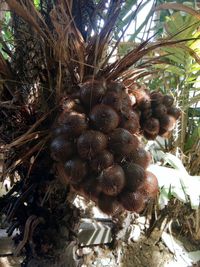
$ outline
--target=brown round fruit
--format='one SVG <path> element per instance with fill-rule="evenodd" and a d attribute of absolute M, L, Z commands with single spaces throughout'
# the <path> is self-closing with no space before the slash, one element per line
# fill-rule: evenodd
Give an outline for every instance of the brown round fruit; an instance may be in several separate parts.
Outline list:
<path fill-rule="evenodd" d="M 102 103 L 110 106 L 116 110 L 119 113 L 125 116 L 128 116 L 130 109 L 131 111 L 132 104 L 131 100 L 129 96 L 125 91 L 117 92 L 112 91 L 108 91 L 104 98 L 103 97 Z"/>
<path fill-rule="evenodd" d="M 119 202 L 126 210 L 139 213 L 144 210 L 146 202 L 146 199 L 144 195 L 140 192 L 133 192 L 123 191 L 119 196 Z"/>
<path fill-rule="evenodd" d="M 142 110 L 150 109 L 151 107 L 151 101 L 149 100 L 144 100 L 140 103 L 139 108 Z"/>
<path fill-rule="evenodd" d="M 139 186 L 143 183 L 146 177 L 146 174 L 144 169 L 139 165 L 132 162 L 131 162 L 124 164 L 123 169 L 125 174 L 126 180 L 126 186 L 125 186 L 127 190 L 132 192 L 137 190 Z"/>
<path fill-rule="evenodd" d="M 69 137 L 68 131 L 69 133 L 68 128 L 66 125 L 58 125 L 52 129 L 52 135 L 55 136 L 63 135 L 67 138 L 68 135 Z"/>
<path fill-rule="evenodd" d="M 80 113 L 76 112 L 64 112 L 59 116 L 58 121 L 58 123 L 62 125 L 64 124 L 66 134 L 77 137 L 83 132 L 87 129 L 88 126 L 85 114 Z"/>
<path fill-rule="evenodd" d="M 172 116 L 177 120 L 178 120 L 181 115 L 181 110 L 178 108 L 171 106 L 173 107 L 168 108 L 168 114 Z"/>
<path fill-rule="evenodd" d="M 157 177 L 152 173 L 148 171 L 146 171 L 146 178 L 144 182 L 140 188 L 139 189 L 140 192 L 148 197 L 153 198 L 155 198 L 158 193 L 159 190 Z"/>
<path fill-rule="evenodd" d="M 50 147 L 51 151 L 51 156 L 54 160 L 62 162 L 64 162 L 67 160 L 72 156 L 74 151 L 74 147 L 73 143 L 69 142 L 67 138 L 63 136 L 56 136 L 51 143 Z"/>
<path fill-rule="evenodd" d="M 102 172 L 98 179 L 100 183 L 102 190 L 103 193 L 110 196 L 115 196 L 119 194 L 122 190 L 125 184 L 125 179 L 124 172 L 121 166 L 117 165 L 113 165 L 102 171 Z"/>
<path fill-rule="evenodd" d="M 103 82 L 102 81 L 90 80 L 80 85 L 80 98 L 83 103 L 86 107 L 90 107 L 96 104 L 101 101 L 104 95 L 105 95 L 106 89 Z"/>
<path fill-rule="evenodd" d="M 151 103 L 153 107 L 157 106 L 161 104 L 162 104 L 163 100 L 163 95 L 162 93 L 157 91 L 153 91 L 150 95 L 151 99 Z"/>
<path fill-rule="evenodd" d="M 124 129 L 120 128 L 116 128 L 110 135 L 109 138 L 109 147 L 110 149 L 115 155 L 125 157 L 129 155 L 133 151 L 137 148 L 139 147 L 139 141 L 137 137 L 133 135 L 128 131 Z"/>
<path fill-rule="evenodd" d="M 130 133 L 134 134 L 138 132 L 139 132 L 140 125 L 139 121 L 139 117 L 137 113 L 133 111 L 131 111 L 128 119 L 126 118 L 122 118 L 122 120 L 120 126 L 125 129 L 129 131 Z"/>
<path fill-rule="evenodd" d="M 152 159 L 151 156 L 150 152 L 146 151 L 143 147 L 140 147 L 135 150 L 136 151 L 131 152 L 130 157 L 128 159 L 132 162 L 139 165 L 145 169 L 148 167 L 151 162 Z"/>
<path fill-rule="evenodd" d="M 172 106 L 174 102 L 174 98 L 173 97 L 169 95 L 165 95 L 163 98 L 163 104 L 167 107 L 171 107 Z"/>
<path fill-rule="evenodd" d="M 108 91 L 109 91 L 117 93 L 121 93 L 125 88 L 123 83 L 114 81 L 108 81 L 107 83 L 107 87 Z"/>
<path fill-rule="evenodd" d="M 102 133 L 98 131 L 90 130 L 86 131 L 78 138 L 77 144 L 78 152 L 81 158 L 86 159 L 91 159 L 105 149 L 107 145 L 107 137 Z"/>
<path fill-rule="evenodd" d="M 119 117 L 115 110 L 109 106 L 108 105 L 100 104 L 95 106 L 94 106 L 92 110 L 89 115 L 92 127 L 97 130 L 99 130 L 105 133 L 107 133 L 113 130 L 118 126 L 119 122 Z"/>
<path fill-rule="evenodd" d="M 132 103 L 130 98 L 127 92 L 123 91 L 121 94 L 123 102 L 123 105 L 130 108 L 132 107 Z"/>
<path fill-rule="evenodd" d="M 159 132 L 159 120 L 155 118 L 152 117 L 150 118 L 144 122 L 143 126 L 143 130 L 148 133 L 154 135 L 156 134 L 156 136 Z"/>
<path fill-rule="evenodd" d="M 71 159 L 65 163 L 65 170 L 66 174 L 69 178 L 69 182 L 73 184 L 74 182 L 74 184 L 78 183 L 87 175 L 88 171 L 87 163 L 78 158 L 73 158 L 75 159 Z"/>
<path fill-rule="evenodd" d="M 95 172 L 98 173 L 102 171 L 102 170 L 107 168 L 111 166 L 111 164 L 112 166 L 114 162 L 114 158 L 113 155 L 107 150 L 103 150 L 105 151 L 100 152 L 95 158 L 91 160 L 90 165 L 91 169 Z"/>
<path fill-rule="evenodd" d="M 165 105 L 161 104 L 159 105 L 154 107 L 153 111 L 153 115 L 155 118 L 159 118 L 166 114 L 167 112 L 167 107 Z"/>
<path fill-rule="evenodd" d="M 102 103 L 110 106 L 116 110 L 116 111 L 121 112 L 123 104 L 122 102 L 123 102 L 121 95 L 121 93 L 111 92 L 107 92 L 102 101 Z"/>
<path fill-rule="evenodd" d="M 99 196 L 98 205 L 99 209 L 104 213 L 105 213 L 109 215 L 113 215 L 118 210 L 119 206 L 117 201 L 115 197 L 109 196 L 102 194 Z"/>
<path fill-rule="evenodd" d="M 164 115 L 164 116 L 160 118 L 160 128 L 165 130 L 167 131 L 171 131 L 175 128 L 176 120 L 173 116 L 169 115 L 165 114 L 167 115 Z"/>

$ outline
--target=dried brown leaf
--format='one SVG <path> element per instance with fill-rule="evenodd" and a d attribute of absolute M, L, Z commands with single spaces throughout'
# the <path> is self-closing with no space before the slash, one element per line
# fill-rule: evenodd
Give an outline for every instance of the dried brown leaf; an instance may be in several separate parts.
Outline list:
<path fill-rule="evenodd" d="M 54 8 L 51 13 L 51 19 L 54 26 L 56 39 L 56 44 L 54 48 L 54 53 L 57 61 L 61 63 L 58 63 L 68 68 L 69 71 L 74 80 L 76 80 L 75 69 L 77 72 L 81 81 L 83 79 L 84 71 L 84 67 L 85 49 L 84 42 L 83 38 L 81 34 L 74 23 L 69 4 L 61 3 Z M 60 74 L 57 80 L 57 88 L 59 88 Z M 61 88 L 57 90 L 57 96 L 61 93 Z M 61 67 L 59 64 L 59 71 Z M 73 62 L 72 60 L 73 57 Z"/>
<path fill-rule="evenodd" d="M 134 49 L 125 56 L 120 60 L 118 60 L 109 67 L 106 71 L 107 73 L 103 72 L 105 73 L 103 75 L 108 79 L 116 79 L 123 74 L 124 70 L 125 71 L 139 60 L 150 52 L 158 48 L 166 46 L 170 46 L 177 45 L 177 44 L 192 40 L 195 40 L 195 38 L 190 38 L 192 39 L 174 40 L 166 40 L 166 39 L 155 43 L 145 48 L 145 46 L 147 43 L 144 45 L 139 45 L 141 46 L 135 49 Z"/>
<path fill-rule="evenodd" d="M 35 135 L 36 134 L 32 132 L 47 118 L 47 116 L 51 114 L 53 110 L 50 110 L 49 112 L 45 114 L 32 125 L 29 130 L 15 140 L 11 143 L 4 146 L 5 149 L 8 150 L 6 149 L 11 149 L 12 147 L 17 146 L 28 140 L 31 140 Z"/>

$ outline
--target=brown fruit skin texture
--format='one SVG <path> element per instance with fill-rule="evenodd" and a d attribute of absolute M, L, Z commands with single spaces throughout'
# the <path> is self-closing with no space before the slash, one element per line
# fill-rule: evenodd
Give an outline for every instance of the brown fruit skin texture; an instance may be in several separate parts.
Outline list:
<path fill-rule="evenodd" d="M 58 124 L 60 124 L 62 125 L 60 126 L 65 128 L 65 133 L 71 136 L 76 137 L 77 137 L 86 130 L 88 126 L 85 114 L 80 113 L 76 112 L 72 111 L 74 112 L 64 112 L 59 116 L 58 120 Z"/>
<path fill-rule="evenodd" d="M 155 91 L 150 94 L 151 99 L 151 103 L 153 107 L 157 106 L 161 104 L 162 104 L 163 100 L 163 94 L 161 92 Z"/>
<path fill-rule="evenodd" d="M 177 108 L 172 106 L 173 107 L 168 108 L 168 114 L 172 116 L 177 120 L 178 120 L 181 115 L 181 110 Z"/>
<path fill-rule="evenodd" d="M 71 159 L 65 163 L 65 172 L 66 174 L 69 178 L 70 183 L 74 184 L 78 183 L 87 175 L 88 171 L 87 163 L 78 158 L 73 158 L 75 159 Z"/>
<path fill-rule="evenodd" d="M 131 153 L 128 159 L 130 161 L 141 166 L 142 168 L 146 169 L 150 164 L 152 160 L 150 152 L 146 151 L 144 148 L 140 147 L 135 150 L 136 151 L 131 152 Z"/>
<path fill-rule="evenodd" d="M 113 215 L 117 210 L 119 206 L 118 205 L 117 199 L 114 197 L 102 194 L 99 197 L 98 202 L 98 206 L 100 210 L 104 213 L 108 214 L 109 215 Z"/>
<path fill-rule="evenodd" d="M 107 87 L 108 91 L 117 93 L 121 93 L 125 88 L 123 84 L 124 83 L 113 81 L 107 81 Z"/>
<path fill-rule="evenodd" d="M 165 105 L 161 104 L 159 105 L 155 107 L 154 106 L 153 112 L 153 116 L 156 118 L 160 118 L 166 114 L 167 114 L 167 107 Z"/>
<path fill-rule="evenodd" d="M 123 167 L 123 168 L 125 175 L 126 179 L 126 183 L 125 187 L 127 190 L 132 192 L 137 190 L 142 184 L 145 180 L 146 178 L 146 174 L 144 169 L 140 166 L 139 165 L 132 162 L 128 163 L 126 163 Z"/>
<path fill-rule="evenodd" d="M 139 213 L 143 211 L 145 207 L 146 202 L 146 198 L 142 193 L 137 191 L 136 192 L 132 192 L 124 191 L 119 195 L 119 202 L 124 208 L 125 209 L 132 212 L 136 212 Z"/>
<path fill-rule="evenodd" d="M 108 144 L 110 149 L 116 156 L 120 156 L 125 157 L 129 155 L 133 151 L 137 148 L 139 147 L 139 141 L 137 137 L 133 135 L 128 131 L 122 128 L 117 128 L 110 134 L 109 138 L 109 142 Z"/>
<path fill-rule="evenodd" d="M 149 198 L 155 198 L 157 195 L 159 191 L 158 182 L 157 178 L 154 174 L 149 171 L 146 171 L 146 178 L 144 182 L 140 188 L 139 189 L 140 192 L 145 195 Z"/>
<path fill-rule="evenodd" d="M 152 117 L 150 118 L 144 122 L 143 129 L 146 132 L 153 135 L 157 135 L 159 132 L 159 120 L 155 118 Z"/>
<path fill-rule="evenodd" d="M 126 108 L 127 107 L 131 108 L 132 107 L 132 103 L 130 98 L 128 94 L 124 91 L 123 91 L 121 95 L 122 96 L 123 104 Z"/>
<path fill-rule="evenodd" d="M 87 130 L 89 131 L 85 131 L 78 139 L 77 142 L 77 146 L 78 152 L 81 158 L 86 159 L 90 159 L 94 157 L 99 153 L 105 149 L 107 145 L 107 137 L 102 133 L 98 131 L 91 130 Z"/>
<path fill-rule="evenodd" d="M 144 100 L 140 103 L 139 107 L 141 110 L 150 109 L 151 108 L 151 104 L 150 100 L 146 100 L 148 99 Z"/>
<path fill-rule="evenodd" d="M 102 81 L 90 80 L 88 81 L 87 81 L 81 85 L 80 86 L 80 98 L 82 102 L 86 107 L 90 107 L 96 104 L 101 101 L 104 95 L 105 95 L 106 89 Z"/>
<path fill-rule="evenodd" d="M 121 93 L 117 93 L 112 91 L 111 92 L 107 92 L 102 101 L 102 103 L 110 106 L 116 110 L 116 111 L 121 112 L 123 105 L 122 100 Z"/>
<path fill-rule="evenodd" d="M 120 127 L 121 127 L 127 130 L 131 133 L 134 134 L 138 132 L 139 132 L 140 127 L 139 118 L 138 114 L 136 112 L 132 111 L 132 113 L 131 111 L 128 119 L 124 118 L 123 117 L 120 125 Z"/>
<path fill-rule="evenodd" d="M 123 91 L 118 92 L 110 91 L 108 91 L 104 98 L 103 97 L 102 103 L 110 106 L 114 109 L 119 113 L 125 116 L 128 116 L 129 112 L 129 111 L 131 108 L 131 100 L 127 93 Z"/>
<path fill-rule="evenodd" d="M 172 96 L 168 95 L 164 95 L 163 98 L 163 104 L 167 107 L 171 107 L 172 106 L 174 102 L 174 98 Z"/>
<path fill-rule="evenodd" d="M 69 142 L 67 138 L 61 135 L 62 136 L 58 136 L 53 139 L 50 146 L 51 153 L 51 157 L 56 161 L 64 162 L 70 158 L 73 155 L 74 151 L 74 147 L 73 143 Z"/>
<path fill-rule="evenodd" d="M 102 189 L 102 192 L 107 195 L 111 196 L 115 196 L 119 194 L 122 190 L 125 184 L 125 179 L 124 172 L 121 166 L 117 165 L 113 165 L 113 166 L 106 168 L 108 169 L 103 170 L 98 179 Z"/>
<path fill-rule="evenodd" d="M 122 108 L 120 112 L 120 115 L 125 116 L 123 117 L 129 118 L 130 111 L 132 107 L 131 100 L 129 96 L 124 92 L 122 92 Z"/>
<path fill-rule="evenodd" d="M 114 162 L 114 158 L 113 155 L 107 150 L 105 150 L 103 151 L 97 155 L 94 159 L 91 160 L 90 165 L 91 169 L 95 172 L 98 173 L 102 171 L 102 170 L 107 168 L 111 166 L 111 164 L 112 166 Z"/>
<path fill-rule="evenodd" d="M 166 114 L 166 115 L 161 118 L 160 119 L 160 127 L 161 129 L 165 129 L 167 131 L 172 131 L 174 128 L 176 123 L 176 119 L 173 116 L 169 115 Z"/>
<path fill-rule="evenodd" d="M 99 130 L 105 133 L 108 133 L 116 128 L 118 128 L 117 127 L 119 123 L 119 117 L 115 110 L 109 106 L 108 105 L 100 104 L 95 106 L 94 106 L 92 110 L 89 115 L 90 119 L 91 125 L 94 129 Z"/>
<path fill-rule="evenodd" d="M 65 137 L 69 136 L 68 131 L 69 131 L 67 126 L 65 125 L 56 125 L 52 130 L 52 136 L 55 137 L 61 135 L 65 136 Z"/>

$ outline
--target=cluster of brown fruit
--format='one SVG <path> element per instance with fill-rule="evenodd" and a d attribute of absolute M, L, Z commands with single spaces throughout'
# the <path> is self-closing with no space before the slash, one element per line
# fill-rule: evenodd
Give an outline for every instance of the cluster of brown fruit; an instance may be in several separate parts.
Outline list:
<path fill-rule="evenodd" d="M 169 137 L 171 132 L 174 128 L 176 124 L 176 120 L 180 117 L 181 113 L 179 109 L 173 105 L 174 101 L 173 97 L 169 95 L 164 95 L 160 92 L 156 91 L 150 92 L 144 89 L 133 89 L 132 92 L 136 99 L 136 103 L 135 107 L 140 115 L 140 121 L 141 131 L 145 138 L 149 140 L 153 140 L 159 135 L 165 137 Z"/>
<path fill-rule="evenodd" d="M 143 147 L 139 138 L 141 127 L 141 119 L 136 107 L 142 110 L 141 115 L 143 117 L 144 105 L 141 105 L 142 101 L 138 101 L 138 94 L 129 94 L 123 84 L 112 81 L 108 83 L 101 81 L 89 80 L 80 85 L 79 94 L 73 99 L 66 99 L 63 110 L 57 119 L 55 127 L 53 131 L 53 138 L 51 144 L 51 153 L 52 157 L 57 163 L 57 167 L 65 182 L 70 184 L 73 189 L 81 195 L 96 202 L 100 209 L 107 214 L 114 214 L 120 207 L 130 211 L 141 212 L 144 208 L 147 201 L 151 198 L 155 197 L 158 191 L 158 183 L 155 175 L 146 170 L 151 160 L 151 155 Z M 155 105 L 156 102 L 150 106 L 154 113 L 156 108 L 161 104 Z M 145 122 L 142 126 L 146 134 Z M 151 100 L 155 99 L 152 93 Z M 161 103 L 166 103 L 163 99 Z"/>

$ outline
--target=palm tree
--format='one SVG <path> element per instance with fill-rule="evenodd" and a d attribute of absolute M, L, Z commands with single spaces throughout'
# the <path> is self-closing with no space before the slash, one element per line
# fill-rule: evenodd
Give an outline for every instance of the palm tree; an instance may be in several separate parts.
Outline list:
<path fill-rule="evenodd" d="M 148 138 L 154 138 L 159 134 L 165 134 L 168 129 L 160 133 L 158 128 L 153 134 L 148 132 L 149 127 L 143 106 L 138 101 L 138 90 L 150 99 L 149 94 L 144 90 L 137 89 L 137 79 L 149 75 L 149 71 L 144 71 L 144 67 L 153 64 L 149 60 L 140 64 L 140 60 L 151 51 L 162 46 L 171 45 L 181 41 L 167 39 L 150 44 L 150 39 L 142 43 L 122 58 L 111 63 L 111 59 L 128 26 L 142 4 L 135 5 L 136 1 L 95 1 L 35 0 L 6 0 L 9 10 L 5 14 L 4 32 L 6 36 L 1 37 L 0 72 L 1 77 L 0 104 L 0 135 L 1 149 L 5 159 L 3 179 L 9 178 L 12 184 L 12 188 L 0 201 L 1 207 L 5 213 L 10 226 L 8 230 L 10 236 L 16 228 L 20 231 L 14 238 L 16 245 L 15 255 L 25 254 L 24 266 L 70 266 L 70 250 L 76 240 L 77 223 L 80 216 L 79 212 L 70 202 L 71 195 L 79 193 L 96 201 L 98 196 L 97 184 L 92 184 L 95 190 L 91 190 L 91 184 L 84 180 L 79 181 L 80 177 L 87 171 L 86 165 L 91 163 L 91 145 L 89 154 L 85 152 L 88 148 L 83 146 L 92 138 L 90 134 L 82 141 L 76 136 L 77 132 L 84 135 L 88 125 L 88 121 L 103 132 L 97 137 L 101 139 L 100 145 L 95 143 L 94 155 L 99 146 L 105 149 L 103 137 L 109 126 L 112 130 L 119 125 L 119 115 L 127 120 L 125 107 L 129 107 L 130 95 L 132 100 L 136 99 L 134 110 L 138 125 L 136 129 L 138 136 L 144 134 Z M 99 207 L 108 213 L 112 213 L 120 201 L 128 210 L 130 205 L 115 197 L 124 185 L 124 173 L 120 165 L 124 161 L 115 156 L 118 165 L 111 168 L 112 172 L 104 172 L 100 177 L 101 183 L 106 183 L 98 200 Z M 106 128 L 98 128 L 95 110 L 94 120 L 90 113 L 91 103 L 97 96 L 99 103 L 102 90 L 113 88 L 121 93 L 120 97 L 126 99 L 118 114 L 111 108 L 108 113 L 116 124 L 111 126 L 110 119 Z M 116 31 L 116 26 L 124 15 L 124 10 L 130 7 L 133 12 L 121 33 Z M 72 118 L 70 124 L 71 137 L 67 128 L 67 136 L 63 137 L 63 125 L 67 126 L 71 108 L 76 116 L 75 125 Z M 141 195 L 138 202 L 131 209 L 139 212 L 148 199 Z M 112 178 L 114 174 L 118 183 L 115 190 L 110 189 L 108 181 Z M 138 166 L 145 175 L 148 162 L 148 155 L 143 151 L 145 156 L 144 164 Z M 69 156 L 77 156 L 77 151 L 73 148 L 77 141 L 78 154 L 84 159 L 69 160 Z M 135 146 L 139 145 L 138 137 L 134 136 Z M 115 154 L 115 144 L 110 149 Z M 127 127 L 120 124 L 123 131 Z M 91 89 L 88 94 L 88 83 Z M 108 200 L 105 207 L 104 199 Z M 155 93 L 151 98 L 157 98 Z M 9 38 L 9 44 L 5 41 Z"/>

